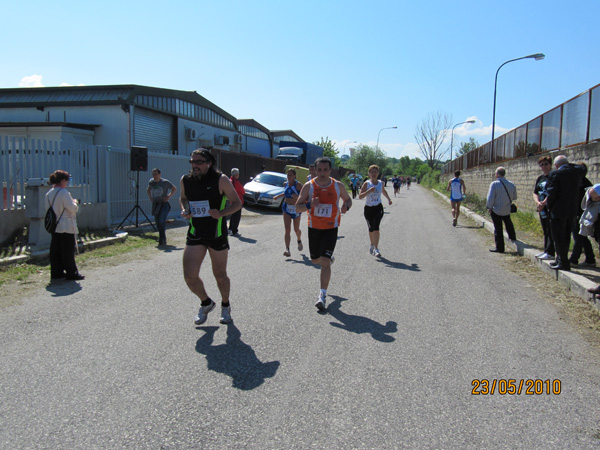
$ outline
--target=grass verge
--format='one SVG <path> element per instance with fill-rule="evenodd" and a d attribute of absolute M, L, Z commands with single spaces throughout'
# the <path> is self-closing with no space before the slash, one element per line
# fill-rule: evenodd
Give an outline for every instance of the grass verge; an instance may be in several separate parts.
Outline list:
<path fill-rule="evenodd" d="M 143 232 L 130 230 L 127 238 L 124 242 L 120 242 L 104 247 L 98 248 L 83 252 L 76 256 L 76 262 L 81 273 L 85 274 L 86 270 L 109 265 L 116 265 L 129 261 L 145 257 L 146 253 L 150 254 L 155 251 L 158 233 L 154 232 Z M 0 266 L 0 286 L 2 293 L 0 300 L 0 309 L 11 305 L 20 303 L 20 298 L 26 297 L 27 293 L 45 287 L 50 279 L 49 257 L 42 257 L 23 263 L 4 266 Z M 113 233 L 101 233 L 97 238 L 113 236 Z"/>

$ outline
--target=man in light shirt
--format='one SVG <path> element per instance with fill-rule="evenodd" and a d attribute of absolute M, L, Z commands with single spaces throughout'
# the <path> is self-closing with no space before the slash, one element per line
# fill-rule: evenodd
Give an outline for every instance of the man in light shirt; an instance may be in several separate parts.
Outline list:
<path fill-rule="evenodd" d="M 503 222 L 506 227 L 506 230 L 510 240 L 516 240 L 516 233 L 510 216 L 511 210 L 511 203 L 517 199 L 517 193 L 515 185 L 511 182 L 505 179 L 506 170 L 502 167 L 498 167 L 495 172 L 496 180 L 491 183 L 487 195 L 487 202 L 486 206 L 490 213 L 494 225 L 495 247 L 490 249 L 490 252 L 504 253 L 505 249 L 503 230 Z"/>

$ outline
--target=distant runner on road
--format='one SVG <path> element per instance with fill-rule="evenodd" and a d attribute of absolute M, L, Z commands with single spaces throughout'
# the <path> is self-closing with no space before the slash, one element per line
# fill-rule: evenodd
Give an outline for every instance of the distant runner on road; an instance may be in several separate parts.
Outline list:
<path fill-rule="evenodd" d="M 460 171 L 456 170 L 454 174 L 456 176 L 448 182 L 447 191 L 451 192 L 450 196 L 451 206 L 453 221 L 453 226 L 456 226 L 458 218 L 460 214 L 460 210 L 461 204 L 463 197 L 466 193 L 466 187 L 464 181 L 460 177 Z"/>
<path fill-rule="evenodd" d="M 377 257 L 382 257 L 378 248 L 380 236 L 380 223 L 384 214 L 384 209 L 381 200 L 382 193 L 388 200 L 390 206 L 392 201 L 384 187 L 382 182 L 377 178 L 379 174 L 379 167 L 376 165 L 371 165 L 368 171 L 369 179 L 362 185 L 359 197 L 361 199 L 366 198 L 364 209 L 364 216 L 367 222 L 369 233 L 370 244 L 369 253 Z"/>
<path fill-rule="evenodd" d="M 296 169 L 290 168 L 287 172 L 287 180 L 284 185 L 284 192 L 273 197 L 275 200 L 283 196 L 285 197 L 282 203 L 283 218 L 285 231 L 284 235 L 285 251 L 283 255 L 287 257 L 291 256 L 290 248 L 291 236 L 291 227 L 293 222 L 294 229 L 297 239 L 298 251 L 302 251 L 303 247 L 300 227 L 301 213 L 296 211 L 296 207 L 295 205 L 303 185 L 296 178 Z"/>
<path fill-rule="evenodd" d="M 392 180 L 394 191 L 394 197 L 396 197 L 399 192 L 401 185 L 401 181 L 399 177 L 397 176 L 395 176 Z"/>

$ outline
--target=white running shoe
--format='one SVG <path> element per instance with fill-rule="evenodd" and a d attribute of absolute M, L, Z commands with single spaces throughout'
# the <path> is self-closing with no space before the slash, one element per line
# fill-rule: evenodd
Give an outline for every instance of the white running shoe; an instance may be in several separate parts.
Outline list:
<path fill-rule="evenodd" d="M 376 257 L 381 257 L 381 253 L 380 252 L 376 247 L 373 252 L 373 255 Z"/>
<path fill-rule="evenodd" d="M 370 245 L 369 252 L 372 256 L 373 254 L 373 250 L 374 252 L 375 247 L 374 245 Z"/>
<path fill-rule="evenodd" d="M 200 325 L 206 322 L 208 313 L 212 311 L 213 310 L 215 306 L 215 302 L 211 300 L 211 302 L 209 305 L 200 307 L 198 314 L 195 319 L 194 322 L 196 325 Z"/>
<path fill-rule="evenodd" d="M 226 324 L 231 322 L 232 321 L 231 314 L 231 306 L 227 306 L 229 307 L 222 307 L 221 312 L 220 324 Z"/>
<path fill-rule="evenodd" d="M 318 301 L 315 304 L 315 305 L 319 311 L 325 311 L 326 307 L 326 298 L 325 296 L 320 294 L 319 297 Z"/>
<path fill-rule="evenodd" d="M 550 255 L 546 253 L 538 258 L 538 259 L 543 260 L 551 260 L 555 259 L 555 256 L 551 255 Z"/>
<path fill-rule="evenodd" d="M 542 252 L 542 253 L 537 254 L 536 253 L 535 258 L 540 258 L 548 254 L 546 252 Z"/>

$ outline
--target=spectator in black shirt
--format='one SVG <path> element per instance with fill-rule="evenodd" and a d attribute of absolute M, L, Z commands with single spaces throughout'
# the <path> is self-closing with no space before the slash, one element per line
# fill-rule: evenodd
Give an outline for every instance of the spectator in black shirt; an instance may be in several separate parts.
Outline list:
<path fill-rule="evenodd" d="M 544 251 L 536 255 L 536 258 L 543 260 L 554 259 L 555 257 L 555 249 L 550 226 L 550 218 L 546 204 L 547 192 L 546 188 L 549 173 L 552 169 L 552 160 L 550 156 L 543 156 L 538 159 L 538 164 L 543 173 L 537 179 L 534 186 L 533 194 L 533 198 L 537 208 L 544 237 Z"/>

